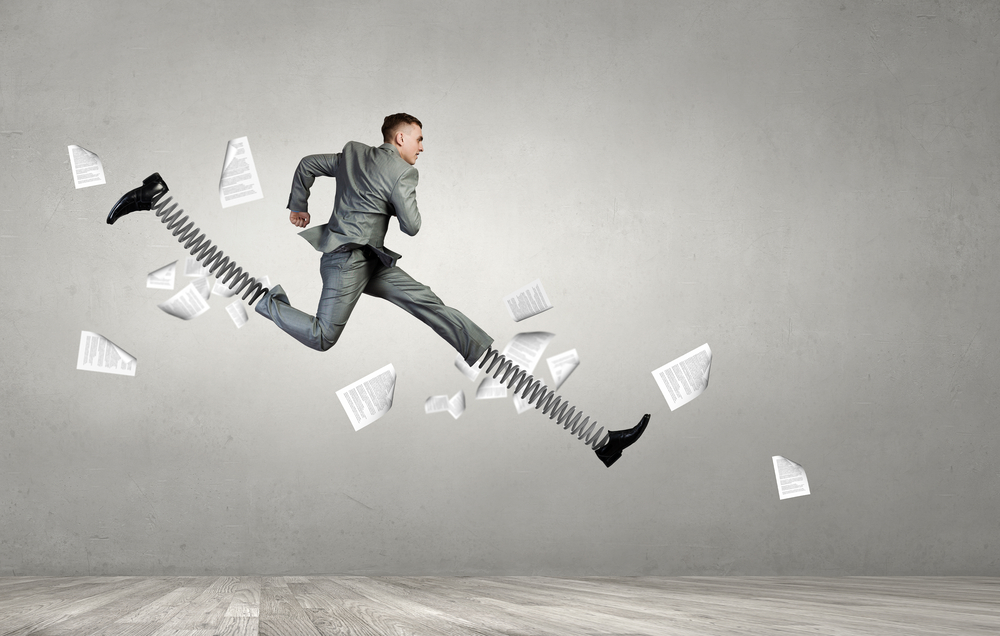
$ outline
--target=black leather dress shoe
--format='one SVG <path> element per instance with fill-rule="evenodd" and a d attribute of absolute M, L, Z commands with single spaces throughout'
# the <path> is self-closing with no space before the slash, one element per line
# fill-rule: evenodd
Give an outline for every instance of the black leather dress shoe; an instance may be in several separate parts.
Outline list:
<path fill-rule="evenodd" d="M 107 223 L 112 224 L 121 217 L 134 211 L 141 210 L 150 210 L 154 201 L 167 192 L 169 188 L 157 172 L 143 180 L 143 185 L 127 193 L 118 200 L 109 213 Z"/>
<path fill-rule="evenodd" d="M 596 454 L 608 468 L 621 456 L 623 450 L 637 441 L 645 429 L 651 414 L 645 414 L 638 424 L 634 427 L 630 429 L 618 431 L 609 431 L 609 442 L 599 449 L 595 450 Z"/>

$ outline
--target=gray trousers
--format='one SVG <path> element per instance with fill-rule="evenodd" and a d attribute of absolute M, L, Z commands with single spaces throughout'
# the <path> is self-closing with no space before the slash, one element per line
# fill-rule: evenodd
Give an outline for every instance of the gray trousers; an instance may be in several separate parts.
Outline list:
<path fill-rule="evenodd" d="M 285 332 L 304 344 L 316 350 L 325 351 L 336 344 L 354 308 L 362 293 L 385 299 L 402 308 L 429 326 L 457 350 L 470 366 L 481 357 L 494 340 L 462 313 L 445 305 L 428 287 L 416 281 L 399 267 L 386 267 L 373 252 L 364 248 L 323 254 L 320 267 L 324 288 L 314 317 L 290 306 L 287 296 L 279 285 L 272 288 L 256 304 L 256 312 L 270 319 Z"/>

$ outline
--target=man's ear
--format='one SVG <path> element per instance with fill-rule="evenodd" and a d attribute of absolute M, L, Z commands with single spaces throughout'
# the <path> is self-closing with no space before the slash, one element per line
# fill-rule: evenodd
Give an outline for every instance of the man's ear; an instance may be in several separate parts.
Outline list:
<path fill-rule="evenodd" d="M 401 148 L 404 144 L 404 135 L 403 131 L 399 130 L 394 136 L 393 140 L 395 144 Z"/>

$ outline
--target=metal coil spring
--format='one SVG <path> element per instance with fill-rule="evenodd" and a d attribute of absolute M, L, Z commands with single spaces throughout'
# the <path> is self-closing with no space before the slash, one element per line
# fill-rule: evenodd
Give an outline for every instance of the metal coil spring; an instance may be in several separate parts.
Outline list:
<path fill-rule="evenodd" d="M 552 391 L 490 346 L 478 365 L 480 369 L 489 362 L 486 373 L 493 372 L 493 379 L 497 379 L 509 389 L 514 388 L 515 395 L 521 393 L 520 397 L 549 417 L 578 437 L 585 445 L 589 445 L 596 451 L 604 447 L 610 439 L 610 430 L 601 438 L 604 427 L 597 428 L 596 433 L 592 433 L 597 424 L 596 420 L 591 423 L 589 415 L 580 421 L 584 414 Z"/>
<path fill-rule="evenodd" d="M 269 289 L 247 273 L 207 239 L 204 234 L 199 234 L 200 228 L 193 228 L 193 222 L 185 224 L 188 220 L 188 216 L 179 217 L 184 213 L 183 209 L 174 210 L 178 207 L 176 203 L 171 204 L 172 198 L 168 196 L 154 206 L 155 213 L 183 246 L 191 252 L 204 267 L 209 267 L 209 272 L 219 279 L 237 294 L 248 288 L 241 299 L 246 300 L 253 293 L 250 305 L 254 304 L 260 296 L 267 293 Z"/>

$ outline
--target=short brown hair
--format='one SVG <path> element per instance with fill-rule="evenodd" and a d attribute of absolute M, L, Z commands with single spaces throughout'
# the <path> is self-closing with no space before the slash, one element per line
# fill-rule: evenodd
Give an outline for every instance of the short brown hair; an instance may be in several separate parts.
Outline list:
<path fill-rule="evenodd" d="M 385 117 L 381 130 L 383 137 L 383 141 L 387 143 L 391 141 L 397 129 L 402 126 L 412 124 L 422 128 L 421 122 L 415 117 L 406 113 L 397 113 Z"/>

